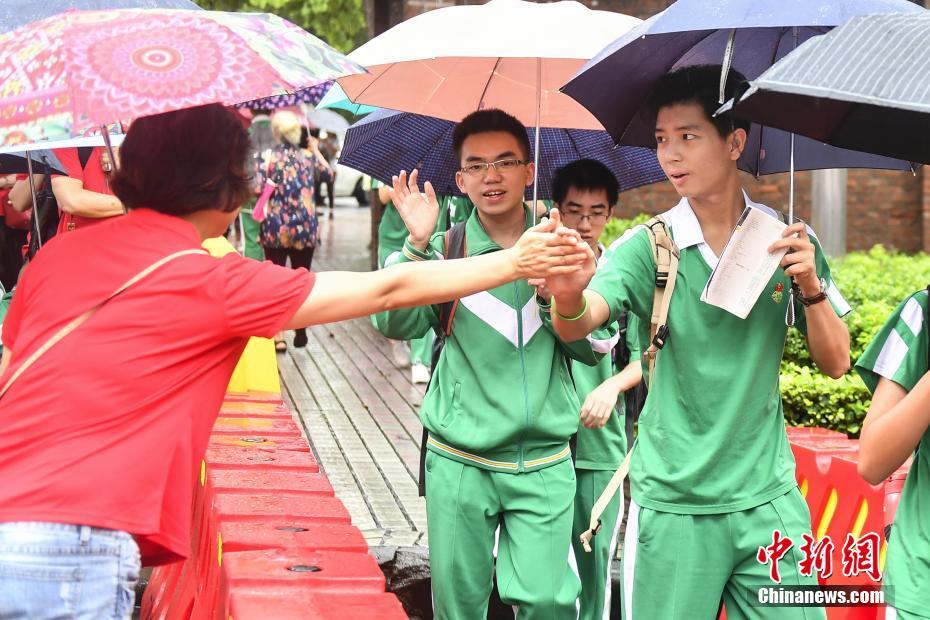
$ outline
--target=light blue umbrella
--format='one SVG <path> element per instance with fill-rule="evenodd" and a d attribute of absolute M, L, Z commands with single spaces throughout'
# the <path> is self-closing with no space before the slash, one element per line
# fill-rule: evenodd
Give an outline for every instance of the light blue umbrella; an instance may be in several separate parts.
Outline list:
<path fill-rule="evenodd" d="M 358 117 L 367 115 L 379 109 L 373 106 L 355 103 L 350 100 L 344 91 L 335 81 L 332 86 L 326 93 L 316 106 L 317 109 L 325 108 L 345 110 Z"/>

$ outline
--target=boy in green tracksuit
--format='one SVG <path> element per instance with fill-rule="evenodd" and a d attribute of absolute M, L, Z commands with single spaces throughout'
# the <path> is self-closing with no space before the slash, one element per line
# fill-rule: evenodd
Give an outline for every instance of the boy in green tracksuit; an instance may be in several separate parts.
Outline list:
<path fill-rule="evenodd" d="M 662 215 L 681 254 L 668 317 L 669 334 L 657 358 L 630 463 L 631 502 L 622 557 L 625 620 L 715 618 L 722 598 L 729 618 L 824 618 L 823 608 L 757 606 L 752 598 L 759 587 L 775 587 L 770 571 L 781 547 L 773 542 L 777 532 L 794 543 L 778 561 L 780 585 L 817 585 L 816 577 L 800 576 L 802 534 L 811 532 L 810 513 L 795 481 L 795 465 L 787 438 L 779 389 L 779 369 L 787 331 L 786 319 L 793 277 L 799 287 L 796 325 L 805 333 L 812 360 L 831 377 L 841 377 L 849 367 L 849 335 L 840 317 L 849 310 L 834 283 L 820 246 L 804 223 L 789 225 L 768 252 L 788 250 L 745 320 L 699 299 L 740 216 L 747 207 L 778 217 L 775 211 L 751 201 L 742 189 L 736 165 L 746 143 L 748 126 L 725 114 L 715 116 L 722 68 L 702 66 L 682 68 L 661 78 L 651 98 L 659 162 L 682 198 L 676 207 Z M 650 323 L 657 272 L 647 231 L 639 226 L 614 243 L 607 260 L 596 266 L 592 258 L 581 275 L 546 278 L 553 297 L 553 324 L 560 335 L 571 342 L 627 311 Z M 731 98 L 741 77 L 731 70 L 724 93 Z"/>
<path fill-rule="evenodd" d="M 540 315 L 533 288 L 525 280 L 459 299 L 451 329 L 421 408 L 421 420 L 429 432 L 426 460 L 426 496 L 434 610 L 438 619 L 470 619 L 486 617 L 494 563 L 495 530 L 500 529 L 497 563 L 498 588 L 503 602 L 519 608 L 519 618 L 575 618 L 580 581 L 570 567 L 572 510 L 576 483 L 568 440 L 577 431 L 579 405 L 567 367 L 565 353 L 593 365 L 598 358 L 586 340 L 562 346 Z M 453 143 L 462 167 L 456 175 L 457 184 L 476 206 L 465 225 L 465 246 L 468 257 L 509 248 L 535 218 L 523 202 L 524 190 L 534 179 L 526 130 L 515 118 L 499 110 L 483 110 L 467 116 L 455 129 Z M 405 219 L 409 234 L 397 262 L 439 260 L 445 251 L 443 234 L 434 235 L 439 207 L 429 183 L 424 197 L 416 187 L 416 178 L 402 173 L 394 184 L 394 200 Z M 385 313 L 376 323 L 389 338 L 406 339 L 419 338 L 438 323 L 438 305 Z"/>
<path fill-rule="evenodd" d="M 378 229 L 378 266 L 382 269 L 389 260 L 394 262 L 401 251 L 408 232 L 402 218 L 393 205 L 390 188 L 373 179 L 372 185 L 379 193 L 384 210 Z M 428 383 L 430 375 L 434 337 L 434 331 L 429 331 L 422 337 L 409 342 L 410 352 L 411 378 L 414 383 Z M 466 196 L 437 195 L 440 208 L 437 231 L 444 231 L 449 227 L 467 219 L 474 207 Z M 378 315 L 374 315 L 372 320 L 377 320 Z"/>
<path fill-rule="evenodd" d="M 928 376 L 928 356 L 927 291 L 920 291 L 902 302 L 856 363 L 856 368 L 874 396 L 861 432 L 858 471 L 871 484 L 879 485 L 913 455 L 888 542 L 883 584 L 888 609 L 884 618 L 904 620 L 930 618 L 930 446 L 930 380 Z"/>
<path fill-rule="evenodd" d="M 626 454 L 625 413 L 624 392 L 637 386 L 642 379 L 639 322 L 634 315 L 628 315 L 625 330 L 614 324 L 607 333 L 596 332 L 588 337 L 594 349 L 606 355 L 594 366 L 574 365 L 572 373 L 577 393 L 582 403 L 580 417 L 582 425 L 576 436 L 575 462 L 577 485 L 575 500 L 572 542 L 579 575 L 582 584 L 579 617 L 583 620 L 594 620 L 609 617 L 611 604 L 610 569 L 618 534 L 623 504 L 623 490 L 616 493 L 601 516 L 602 529 L 592 542 L 592 552 L 585 552 L 579 537 L 588 528 L 592 509 Z M 582 158 L 555 171 L 552 182 L 553 199 L 562 216 L 565 225 L 578 231 L 584 241 L 588 243 L 598 260 L 605 260 L 605 248 L 599 242 L 611 210 L 618 200 L 618 184 L 612 172 L 599 161 Z M 617 347 L 625 347 L 629 352 L 628 361 L 623 368 L 615 368 L 611 352 Z M 542 286 L 538 294 L 548 303 L 549 293 Z"/>

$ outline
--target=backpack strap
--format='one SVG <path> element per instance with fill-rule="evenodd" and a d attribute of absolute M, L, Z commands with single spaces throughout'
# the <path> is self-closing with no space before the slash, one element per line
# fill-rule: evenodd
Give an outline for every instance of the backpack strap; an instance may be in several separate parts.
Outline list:
<path fill-rule="evenodd" d="M 456 224 L 446 231 L 444 237 L 445 259 L 455 259 L 464 258 L 467 254 L 467 248 L 465 236 L 465 223 L 461 222 Z M 456 299 L 440 305 L 439 324 L 439 329 L 442 333 L 442 337 L 450 335 L 452 330 L 452 322 L 459 300 Z"/>
<path fill-rule="evenodd" d="M 0 390 L 1 399 L 17 379 L 43 355 L 57 343 L 84 323 L 108 302 L 165 264 L 183 256 L 194 254 L 207 254 L 206 250 L 196 249 L 190 249 L 173 253 L 162 258 L 136 274 L 103 300 L 71 321 L 55 333 L 24 361 L 9 378 Z"/>
<path fill-rule="evenodd" d="M 680 253 L 678 248 L 669 234 L 666 222 L 660 215 L 648 220 L 645 225 L 650 242 L 656 266 L 655 285 L 650 335 L 651 339 L 650 345 L 643 355 L 649 362 L 649 387 L 653 381 L 656 355 L 664 346 L 670 333 L 667 322 L 670 303 L 677 278 L 678 264 Z M 588 529 L 580 535 L 580 540 L 586 552 L 591 552 L 590 540 L 598 533 L 602 525 L 600 517 L 628 474 L 633 447 L 631 448 L 599 497 L 593 506 Z"/>
<path fill-rule="evenodd" d="M 439 323 L 435 329 L 436 339 L 433 346 L 431 368 L 436 369 L 446 338 L 451 334 L 454 315 L 460 300 L 457 299 L 440 304 Z M 444 249 L 445 259 L 453 259 L 464 258 L 467 254 L 465 234 L 465 222 L 460 222 L 446 230 L 444 237 Z M 429 433 L 425 426 L 422 431 L 421 439 L 418 478 L 418 496 L 425 497 L 425 463 Z M 431 383 L 434 375 L 429 378 Z"/>
<path fill-rule="evenodd" d="M 645 224 L 656 266 L 655 285 L 650 334 L 651 341 L 649 347 L 642 353 L 649 363 L 649 386 L 653 380 L 656 355 L 664 346 L 670 333 L 668 325 L 668 313 L 672 296 L 676 282 L 680 253 L 678 248 L 668 233 L 667 224 L 661 216 L 655 216 Z"/>

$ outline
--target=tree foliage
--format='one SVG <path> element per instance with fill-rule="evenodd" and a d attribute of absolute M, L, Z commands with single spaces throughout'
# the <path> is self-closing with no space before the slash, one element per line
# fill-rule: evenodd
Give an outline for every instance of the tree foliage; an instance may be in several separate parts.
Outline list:
<path fill-rule="evenodd" d="M 364 39 L 366 23 L 362 0 L 195 0 L 202 8 L 222 11 L 267 12 L 276 14 L 311 32 L 338 50 L 348 52 Z"/>

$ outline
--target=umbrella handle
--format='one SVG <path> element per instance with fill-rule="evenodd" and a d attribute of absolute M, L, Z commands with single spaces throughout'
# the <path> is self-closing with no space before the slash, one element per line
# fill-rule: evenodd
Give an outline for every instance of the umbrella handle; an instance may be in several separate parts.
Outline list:
<path fill-rule="evenodd" d="M 34 223 L 34 230 L 38 247 L 43 245 L 41 234 L 40 215 L 37 206 L 37 194 L 35 186 L 33 164 L 31 152 L 27 150 L 26 154 L 28 178 L 29 182 L 33 208 L 32 213 L 32 219 Z M 50 178 L 45 181 L 50 183 Z"/>

